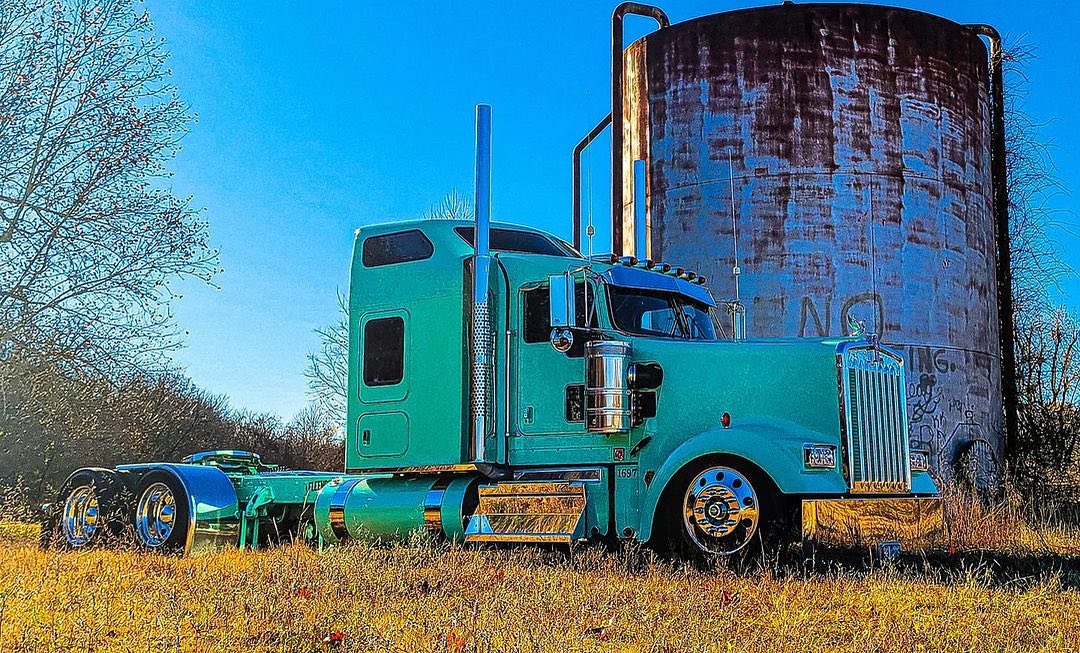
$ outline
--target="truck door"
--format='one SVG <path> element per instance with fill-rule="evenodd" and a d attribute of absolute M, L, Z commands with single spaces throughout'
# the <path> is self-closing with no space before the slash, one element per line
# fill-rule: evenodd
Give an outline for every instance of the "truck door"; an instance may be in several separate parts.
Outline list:
<path fill-rule="evenodd" d="M 511 463 L 552 465 L 611 462 L 612 444 L 602 435 L 587 432 L 584 425 L 584 362 L 581 343 L 567 353 L 556 351 L 550 343 L 549 304 L 547 284 L 537 284 L 521 288 L 518 317 L 520 328 L 516 341 L 515 437 L 511 444 Z M 577 324 L 580 328 L 586 325 L 585 283 L 579 281 L 576 287 Z M 589 322 L 593 327 L 597 324 L 595 307 L 589 306 Z M 596 287 L 589 285 L 590 305 Z"/>

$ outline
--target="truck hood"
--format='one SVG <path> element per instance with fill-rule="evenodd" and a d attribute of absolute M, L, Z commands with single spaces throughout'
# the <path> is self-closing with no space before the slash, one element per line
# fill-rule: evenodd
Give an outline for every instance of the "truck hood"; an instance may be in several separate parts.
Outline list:
<path fill-rule="evenodd" d="M 664 370 L 663 382 L 658 392 L 657 414 L 646 427 L 649 432 L 692 435 L 720 427 L 720 416 L 726 412 L 731 416 L 732 426 L 749 422 L 790 422 L 811 434 L 825 436 L 838 443 L 840 438 L 837 348 L 843 339 L 794 339 L 750 341 L 693 341 L 641 338 L 631 339 L 634 362 L 658 362 Z"/>

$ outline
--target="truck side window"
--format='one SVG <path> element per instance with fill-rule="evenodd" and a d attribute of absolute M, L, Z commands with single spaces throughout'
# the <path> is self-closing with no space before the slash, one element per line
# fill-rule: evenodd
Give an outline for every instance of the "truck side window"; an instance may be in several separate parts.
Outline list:
<path fill-rule="evenodd" d="M 524 294 L 524 322 L 522 332 L 525 343 L 549 342 L 551 328 L 549 324 L 550 315 L 548 291 L 546 287 L 528 289 Z M 576 321 L 576 326 L 585 328 L 585 286 L 583 282 L 578 282 L 575 287 Z M 598 325 L 593 296 L 594 289 L 590 287 L 590 322 L 589 326 L 594 327 Z"/>
<path fill-rule="evenodd" d="M 540 254 L 552 256 L 567 257 L 572 249 L 565 251 L 557 244 L 542 234 L 533 232 L 499 228 L 492 228 L 490 232 L 490 248 L 498 251 Z M 469 226 L 455 227 L 455 232 L 470 245 L 474 245 L 475 232 L 473 227 Z"/>
<path fill-rule="evenodd" d="M 404 321 L 400 316 L 368 320 L 364 328 L 363 359 L 363 375 L 365 386 L 381 386 L 394 385 L 402 381 L 404 364 Z"/>
<path fill-rule="evenodd" d="M 365 267 L 375 267 L 424 259 L 431 257 L 433 253 L 433 246 L 429 239 L 419 230 L 406 231 L 369 237 L 363 242 L 362 251 L 362 262 Z"/>

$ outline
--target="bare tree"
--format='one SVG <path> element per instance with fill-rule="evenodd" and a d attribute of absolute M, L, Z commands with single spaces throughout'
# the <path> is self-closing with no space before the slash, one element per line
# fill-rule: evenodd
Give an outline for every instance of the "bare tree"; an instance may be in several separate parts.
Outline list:
<path fill-rule="evenodd" d="M 309 466 L 319 470 L 333 471 L 342 469 L 344 457 L 343 440 L 343 428 L 336 415 L 329 412 L 317 404 L 309 404 L 294 416 L 284 430 L 284 436 L 287 440 L 293 456 L 303 462 L 305 466 Z"/>
<path fill-rule="evenodd" d="M 1006 466 L 1011 482 L 1032 500 L 1033 506 L 1051 510 L 1061 501 L 1080 494 L 1080 475 L 1076 474 L 1080 456 L 1080 345 L 1080 323 L 1072 310 L 1056 304 L 1050 292 L 1064 277 L 1075 273 L 1062 258 L 1062 244 L 1050 235 L 1050 230 L 1071 233 L 1067 224 L 1047 206 L 1050 198 L 1064 189 L 1055 177 L 1051 152 L 1039 136 L 1040 124 L 1024 109 L 1028 82 L 1024 69 L 1034 55 L 1034 48 L 1020 40 L 1005 50 L 1006 80 L 1006 159 L 1010 205 L 1010 238 L 1013 270 L 1014 324 L 1019 400 L 1019 432 L 1015 447 L 1006 453 Z"/>
<path fill-rule="evenodd" d="M 309 388 L 308 394 L 312 401 L 337 420 L 337 424 L 344 424 L 347 410 L 349 320 L 348 297 L 339 291 L 338 295 L 339 315 L 338 321 L 327 327 L 315 330 L 320 339 L 320 346 L 318 350 L 308 354 L 308 366 L 305 372 Z"/>
<path fill-rule="evenodd" d="M 1053 310 L 1032 312 L 1018 326 L 1018 356 L 1017 360 L 1021 408 L 1020 414 L 1021 449 L 1012 456 L 1012 478 L 1022 492 L 1052 506 L 1059 501 L 1080 498 L 1080 371 L 1080 323 L 1072 312 L 1061 306 Z"/>
<path fill-rule="evenodd" d="M 1056 309 L 1049 301 L 1046 289 L 1056 286 L 1063 277 L 1075 273 L 1062 257 L 1062 245 L 1048 234 L 1050 229 L 1072 233 L 1067 222 L 1059 218 L 1047 203 L 1050 198 L 1065 190 L 1054 174 L 1055 169 L 1050 150 L 1038 133 L 1041 126 L 1025 109 L 1028 81 L 1025 68 L 1035 56 L 1034 47 L 1020 40 L 1005 48 L 1004 57 L 1006 87 L 1005 94 L 1006 161 L 1009 201 L 1011 257 L 1014 281 L 1014 300 L 1018 318 L 1038 314 L 1042 311 Z"/>
<path fill-rule="evenodd" d="M 193 117 L 169 81 L 168 56 L 148 17 L 133 0 L 0 0 L 0 354 L 19 351 L 27 358 L 114 373 L 117 369 L 160 366 L 163 352 L 178 346 L 179 334 L 168 307 L 173 282 L 189 276 L 209 281 L 217 269 L 217 256 L 207 243 L 207 226 L 188 199 L 175 197 L 161 182 L 169 176 L 164 166 L 173 156 Z"/>
<path fill-rule="evenodd" d="M 451 189 L 440 202 L 434 204 L 423 217 L 429 219 L 471 220 L 474 216 L 473 203 L 468 197 L 460 193 L 455 189 Z"/>

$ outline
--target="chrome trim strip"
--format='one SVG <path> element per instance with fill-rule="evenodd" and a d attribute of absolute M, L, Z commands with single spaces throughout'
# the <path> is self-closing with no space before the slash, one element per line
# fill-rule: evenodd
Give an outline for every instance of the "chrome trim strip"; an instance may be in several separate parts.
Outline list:
<path fill-rule="evenodd" d="M 424 522 L 426 528 L 435 533 L 441 533 L 442 527 L 441 509 L 445 493 L 445 488 L 434 487 L 429 490 L 425 496 L 424 509 Z"/>
<path fill-rule="evenodd" d="M 436 480 L 435 484 L 429 489 L 425 496 L 423 511 L 424 521 L 425 526 L 428 530 L 437 535 L 443 534 L 442 514 L 441 513 L 447 488 L 453 477 L 443 476 Z"/>
<path fill-rule="evenodd" d="M 329 524 L 333 533 L 338 540 L 341 541 L 349 538 L 349 534 L 345 522 L 345 507 L 349 493 L 361 479 L 348 479 L 340 484 L 335 490 L 330 500 L 328 515 Z"/>
<path fill-rule="evenodd" d="M 525 469 L 514 471 L 513 480 L 518 481 L 564 481 L 599 482 L 601 478 L 601 470 L 598 466 L 590 468 L 557 468 L 551 469 L 545 468 Z"/>
<path fill-rule="evenodd" d="M 429 465 L 421 466 L 395 467 L 363 468 L 350 468 L 345 470 L 344 474 L 391 474 L 434 473 L 451 472 L 455 473 L 474 472 L 480 471 L 480 465 L 473 463 L 468 463 L 464 464 Z"/>

